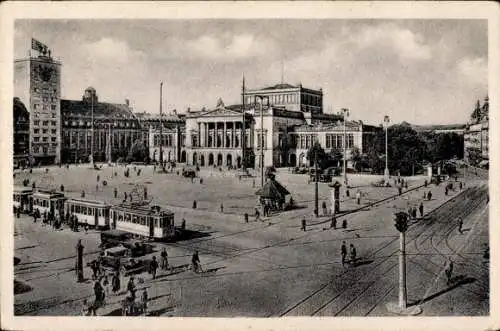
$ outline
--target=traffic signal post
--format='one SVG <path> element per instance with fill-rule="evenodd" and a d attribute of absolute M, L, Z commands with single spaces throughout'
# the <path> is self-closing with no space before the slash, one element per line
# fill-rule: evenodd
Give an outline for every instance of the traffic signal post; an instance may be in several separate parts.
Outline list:
<path fill-rule="evenodd" d="M 422 310 L 420 306 L 414 306 L 408 307 L 407 304 L 406 272 L 405 238 L 405 233 L 408 228 L 408 215 L 403 212 L 399 212 L 395 214 L 395 226 L 400 234 L 399 266 L 399 290 L 398 303 L 392 302 L 387 303 L 386 308 L 387 306 L 388 311 L 401 315 L 416 315 L 421 314 Z"/>

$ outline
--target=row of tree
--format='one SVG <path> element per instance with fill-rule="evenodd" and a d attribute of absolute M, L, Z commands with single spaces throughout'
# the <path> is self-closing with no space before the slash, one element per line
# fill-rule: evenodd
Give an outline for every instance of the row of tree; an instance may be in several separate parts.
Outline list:
<path fill-rule="evenodd" d="M 409 124 L 403 122 L 402 124 L 390 126 L 388 130 L 388 166 L 391 173 L 399 172 L 402 175 L 409 175 L 420 172 L 426 164 L 456 158 L 460 159 L 463 158 L 463 137 L 455 133 L 416 132 Z M 374 137 L 368 143 L 363 154 L 356 146 L 351 151 L 350 160 L 353 166 L 356 171 L 368 171 L 375 174 L 382 174 L 385 168 L 385 132 L 381 131 L 376 133 Z M 343 161 L 343 151 L 335 149 L 331 150 L 330 153 L 326 153 L 319 143 L 315 143 L 308 151 L 308 157 L 310 161 L 317 160 L 320 169 L 338 165 Z"/>

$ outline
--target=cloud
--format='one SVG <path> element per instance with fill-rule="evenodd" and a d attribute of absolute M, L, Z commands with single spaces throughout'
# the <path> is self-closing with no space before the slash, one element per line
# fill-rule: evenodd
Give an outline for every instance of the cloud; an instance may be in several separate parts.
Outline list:
<path fill-rule="evenodd" d="M 254 35 L 247 33 L 232 35 L 228 33 L 219 36 L 203 35 L 195 39 L 186 40 L 172 39 L 168 43 L 172 45 L 170 52 L 178 57 L 184 56 L 214 59 L 237 59 L 254 57 L 259 56 L 264 56 L 268 53 L 276 50 L 276 46 L 271 39 L 265 38 L 256 38 Z"/>
<path fill-rule="evenodd" d="M 131 61 L 135 61 L 139 59 L 143 58 L 147 55 L 141 51 L 136 50 L 132 50 L 126 42 L 106 37 L 104 37 L 99 40 L 95 42 L 83 44 L 81 47 L 83 52 L 87 54 L 91 57 L 97 57 L 105 61 L 109 60 L 116 61 L 122 63 Z"/>
<path fill-rule="evenodd" d="M 432 55 L 432 48 L 425 44 L 425 38 L 421 35 L 413 32 L 408 29 L 400 27 L 392 22 L 388 24 L 382 24 L 374 26 L 365 26 L 351 34 L 350 40 L 362 50 L 373 48 L 395 53 L 402 60 L 429 60 Z"/>
<path fill-rule="evenodd" d="M 467 80 L 471 83 L 477 85 L 486 86 L 488 81 L 488 66 L 487 62 L 484 58 L 480 57 L 474 58 L 466 57 L 458 62 L 457 65 L 458 72 Z"/>

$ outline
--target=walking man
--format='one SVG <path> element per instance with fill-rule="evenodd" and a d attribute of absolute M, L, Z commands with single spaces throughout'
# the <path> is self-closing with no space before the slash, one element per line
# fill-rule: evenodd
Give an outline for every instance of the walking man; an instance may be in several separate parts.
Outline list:
<path fill-rule="evenodd" d="M 412 218 L 415 219 L 417 218 L 417 211 L 416 207 L 412 207 Z"/>
<path fill-rule="evenodd" d="M 445 274 L 447 278 L 447 285 L 449 285 L 451 283 L 453 271 L 453 266 L 454 268 L 453 262 L 451 258 L 452 257 L 449 257 L 447 263 L 446 261 Z"/>
<path fill-rule="evenodd" d="M 196 250 L 192 257 L 192 263 L 193 271 L 196 273 L 198 273 L 201 269 L 199 255 L 197 250 Z"/>
<path fill-rule="evenodd" d="M 167 248 L 163 248 L 162 252 L 161 253 L 161 268 L 162 270 L 166 270 L 168 267 L 168 255 L 166 249 Z"/>
<path fill-rule="evenodd" d="M 356 200 L 358 205 L 360 205 L 361 192 L 358 190 L 356 194 Z"/>
<path fill-rule="evenodd" d="M 342 266 L 344 266 L 346 261 L 347 249 L 345 242 L 345 241 L 342 242 L 341 251 L 341 258 Z"/>
<path fill-rule="evenodd" d="M 152 275 L 152 279 L 154 279 L 156 278 L 156 274 L 158 267 L 158 263 L 155 256 L 153 256 L 150 265 L 150 272 Z"/>
<path fill-rule="evenodd" d="M 323 201 L 322 204 L 323 215 L 327 215 L 327 205 L 325 201 Z"/>
<path fill-rule="evenodd" d="M 463 234 L 463 228 L 462 230 L 463 224 L 463 219 L 461 218 L 459 218 L 458 223 L 459 223 L 458 226 L 458 230 L 460 234 Z"/>
<path fill-rule="evenodd" d="M 432 199 L 432 193 L 430 190 L 427 195 L 428 202 L 429 201 Z"/>
<path fill-rule="evenodd" d="M 331 221 L 330 229 L 331 228 L 336 229 L 337 223 L 336 217 L 334 216 Z"/>
<path fill-rule="evenodd" d="M 301 230 L 305 232 L 306 230 L 306 221 L 304 217 L 301 222 Z"/>
<path fill-rule="evenodd" d="M 423 217 L 424 207 L 422 201 L 419 206 L 420 217 L 422 218 Z"/>
<path fill-rule="evenodd" d="M 81 239 L 79 239 L 76 247 L 77 251 L 76 269 L 77 281 L 79 282 L 83 282 L 84 279 L 83 274 L 83 251 L 84 247 L 81 242 Z"/>
<path fill-rule="evenodd" d="M 351 263 L 355 263 L 356 261 L 356 250 L 353 244 L 350 244 L 350 253 Z"/>

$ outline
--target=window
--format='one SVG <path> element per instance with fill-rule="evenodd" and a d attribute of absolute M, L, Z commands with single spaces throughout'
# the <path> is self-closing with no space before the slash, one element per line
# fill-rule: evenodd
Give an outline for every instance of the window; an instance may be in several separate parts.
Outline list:
<path fill-rule="evenodd" d="M 34 142 L 39 142 L 40 137 L 34 137 Z"/>
<path fill-rule="evenodd" d="M 47 142 L 48 141 L 48 137 L 44 137 L 42 138 L 43 142 Z"/>
<path fill-rule="evenodd" d="M 39 104 L 35 104 L 33 105 L 34 109 L 39 109 L 40 104 L 39 106 Z"/>
<path fill-rule="evenodd" d="M 56 129 L 51 129 L 51 133 L 54 134 L 56 134 L 57 129 L 56 131 Z"/>
<path fill-rule="evenodd" d="M 51 141 L 54 142 L 56 142 L 56 137 L 51 137 Z"/>
<path fill-rule="evenodd" d="M 331 148 L 332 146 L 332 135 L 328 134 L 326 136 L 326 142 L 325 147 L 327 148 Z"/>
<path fill-rule="evenodd" d="M 43 121 L 42 124 L 44 126 L 48 126 L 48 121 Z"/>
<path fill-rule="evenodd" d="M 56 113 L 53 113 L 51 114 L 52 118 L 56 118 L 57 114 L 56 116 Z M 51 109 L 54 110 L 55 110 L 55 106 L 51 106 Z"/>
<path fill-rule="evenodd" d="M 47 134 L 48 133 L 48 129 L 42 129 L 43 134 Z"/>
<path fill-rule="evenodd" d="M 56 126 L 56 121 L 51 121 L 51 125 L 54 126 Z"/>
<path fill-rule="evenodd" d="M 39 92 L 39 88 L 36 88 L 35 86 L 34 91 L 35 92 Z"/>
<path fill-rule="evenodd" d="M 348 134 L 347 137 L 347 148 L 352 148 L 354 145 L 354 138 L 353 134 Z"/>
<path fill-rule="evenodd" d="M 39 134 L 39 130 L 40 131 L 37 127 L 35 130 L 34 128 L 34 134 Z"/>
<path fill-rule="evenodd" d="M 47 154 L 48 150 L 48 148 L 47 147 L 43 147 L 42 149 L 44 154 Z"/>

